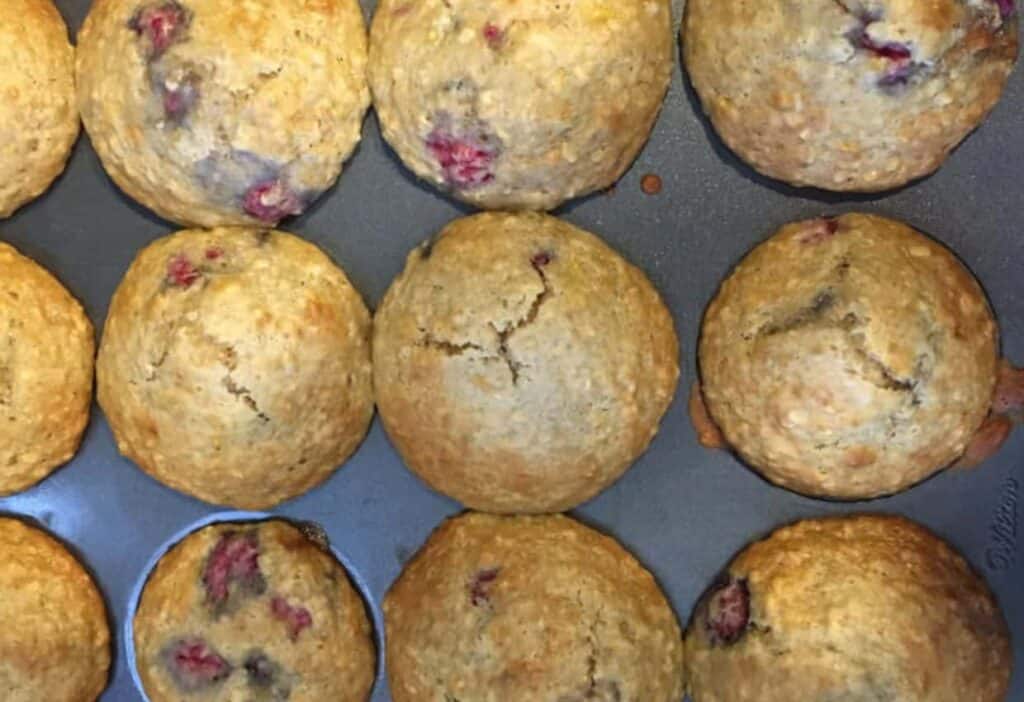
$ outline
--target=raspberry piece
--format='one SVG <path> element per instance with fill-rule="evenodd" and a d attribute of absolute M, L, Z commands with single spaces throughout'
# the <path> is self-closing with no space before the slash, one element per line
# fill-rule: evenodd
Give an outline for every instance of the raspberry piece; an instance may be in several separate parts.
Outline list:
<path fill-rule="evenodd" d="M 300 214 L 304 208 L 302 199 L 284 183 L 279 179 L 260 181 L 251 187 L 245 194 L 243 200 L 243 207 L 245 212 L 263 222 L 273 224 L 286 216 Z"/>
<path fill-rule="evenodd" d="M 909 47 L 905 44 L 897 42 L 878 42 L 869 36 L 865 28 L 859 35 L 857 43 L 859 47 L 868 51 L 877 56 L 891 61 L 900 62 L 907 61 L 912 57 L 912 53 Z"/>
<path fill-rule="evenodd" d="M 197 280 L 201 277 L 201 272 L 194 266 L 186 255 L 182 253 L 171 258 L 167 263 L 166 282 L 171 285 L 184 288 L 188 288 Z"/>
<path fill-rule="evenodd" d="M 750 606 L 750 594 L 746 581 L 734 579 L 730 576 L 713 590 L 709 598 L 706 613 L 706 627 L 712 643 L 732 644 L 741 639 L 749 624 Z"/>
<path fill-rule="evenodd" d="M 1011 17 L 1015 12 L 1015 5 L 1014 0 L 994 0 L 999 8 L 1002 19 L 1005 20 Z"/>
<path fill-rule="evenodd" d="M 503 45 L 505 36 L 503 30 L 493 23 L 487 23 L 482 30 L 483 37 L 492 49 L 499 49 Z"/>
<path fill-rule="evenodd" d="M 224 253 L 220 247 L 210 247 L 205 251 L 204 255 L 207 260 L 216 260 L 222 257 Z"/>
<path fill-rule="evenodd" d="M 178 84 L 163 83 L 160 88 L 164 113 L 167 119 L 179 124 L 198 102 L 200 93 L 199 88 L 200 78 L 196 75 L 190 72 Z"/>
<path fill-rule="evenodd" d="M 427 137 L 426 146 L 442 169 L 446 182 L 452 187 L 462 190 L 473 189 L 494 181 L 492 166 L 497 156 L 497 150 L 483 134 L 475 135 L 458 136 L 444 128 L 438 126 Z"/>
<path fill-rule="evenodd" d="M 490 597 L 489 588 L 496 580 L 501 569 L 497 567 L 478 571 L 471 579 L 468 588 L 472 606 L 480 606 L 490 603 Z"/>
<path fill-rule="evenodd" d="M 553 259 L 553 254 L 547 251 L 542 251 L 533 255 L 530 260 L 532 266 L 536 268 L 541 268 L 548 265 Z"/>
<path fill-rule="evenodd" d="M 163 54 L 169 47 L 183 38 L 191 19 L 190 13 L 178 2 L 172 1 L 149 4 L 141 6 L 129 21 L 128 27 L 148 42 L 148 53 L 151 60 Z"/>
<path fill-rule="evenodd" d="M 199 638 L 187 638 L 172 643 L 164 652 L 165 663 L 176 684 L 185 691 L 199 691 L 221 682 L 230 676 L 232 669 L 229 663 Z"/>
<path fill-rule="evenodd" d="M 800 235 L 798 241 L 803 244 L 818 244 L 830 238 L 839 232 L 839 222 L 837 217 L 826 216 L 804 222 L 804 230 Z"/>
<path fill-rule="evenodd" d="M 276 596 L 271 599 L 270 608 L 273 617 L 287 624 L 289 632 L 289 636 L 292 641 L 296 641 L 303 630 L 313 625 L 312 616 L 305 607 L 290 605 L 282 596 Z"/>
<path fill-rule="evenodd" d="M 226 603 L 231 595 L 231 585 L 237 583 L 243 591 L 249 594 L 260 594 L 265 588 L 265 583 L 258 563 L 259 555 L 258 537 L 255 531 L 246 532 L 226 532 L 215 545 L 207 559 L 202 577 L 207 593 L 207 602 L 217 607 Z"/>

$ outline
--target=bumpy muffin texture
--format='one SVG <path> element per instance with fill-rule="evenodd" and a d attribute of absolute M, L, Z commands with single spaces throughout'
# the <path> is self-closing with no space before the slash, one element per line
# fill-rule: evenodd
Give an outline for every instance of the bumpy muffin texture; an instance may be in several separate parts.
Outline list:
<path fill-rule="evenodd" d="M 98 397 L 121 451 L 162 483 L 207 501 L 249 508 L 265 508 L 306 491 L 328 477 L 353 452 L 366 432 L 373 410 L 370 364 L 368 310 L 341 270 L 314 246 L 286 233 L 238 229 L 217 229 L 209 231 L 185 231 L 156 241 L 138 255 L 113 297 L 97 362 Z"/>
<path fill-rule="evenodd" d="M 1005 620 L 984 583 L 950 547 L 925 529 L 900 517 L 860 516 L 805 521 L 781 529 L 742 552 L 699 603 L 690 622 L 686 642 L 686 663 L 693 702 L 1004 702 L 1008 686 L 1012 660 Z"/>
<path fill-rule="evenodd" d="M 484 208 L 551 209 L 563 201 L 608 186 L 620 177 L 646 141 L 668 85 L 673 58 L 669 0 L 579 0 L 561 3 L 544 0 L 380 0 L 371 28 L 370 81 L 383 134 L 402 160 L 414 173 L 465 201 Z"/>
<path fill-rule="evenodd" d="M 685 61 L 693 84 L 718 133 L 737 154 L 762 173 L 794 184 L 844 191 L 876 191 L 896 187 L 936 170 L 955 146 L 978 125 L 997 102 L 1017 55 L 1018 29 L 1013 0 L 766 0 L 738 3 L 713 0 L 689 0 L 686 5 L 683 35 Z"/>
<path fill-rule="evenodd" d="M 703 324 L 699 355 L 704 394 L 709 410 L 731 447 L 770 480 L 798 492 L 836 498 L 865 498 L 896 492 L 919 481 L 954 461 L 964 450 L 990 409 L 997 373 L 997 328 L 985 296 L 975 279 L 946 248 L 901 223 L 874 216 L 852 214 L 790 224 L 753 250 L 727 279 L 708 308 Z"/>
<path fill-rule="evenodd" d="M 590 498 L 618 478 L 648 446 L 673 395 L 678 375 L 678 344 L 670 314 L 644 274 L 590 234 L 547 215 L 487 213 L 454 221 L 434 240 L 414 250 L 376 312 L 374 336 L 374 376 L 377 399 L 385 429 L 410 468 L 434 488 L 476 509 L 501 512 L 562 511 Z"/>
<path fill-rule="evenodd" d="M 343 163 L 359 141 L 362 120 L 370 98 L 365 76 L 367 47 L 364 20 L 355 0 L 96 0 L 79 36 L 78 97 L 86 128 L 107 172 L 126 193 L 165 218 L 184 224 L 200 226 L 274 224 L 283 217 L 300 213 L 338 179 Z"/>
<path fill-rule="evenodd" d="M 283 520 L 257 523 L 215 524 L 191 534 L 163 556 L 144 587 L 133 624 L 137 669 L 150 702 L 176 702 L 190 700 L 244 700 L 272 702 L 362 702 L 368 699 L 375 672 L 375 652 L 364 604 L 348 580 L 345 570 L 323 547 Z"/>
<path fill-rule="evenodd" d="M 679 702 L 683 696 L 682 645 L 677 620 L 652 576 L 616 542 L 564 516 L 502 517 L 470 513 L 447 521 L 434 534 L 392 587 L 384 602 L 387 660 L 391 693 L 395 702 L 538 702 Z"/>
<path fill-rule="evenodd" d="M 0 495 L 16 492 L 35 484 L 71 458 L 77 450 L 89 418 L 92 395 L 95 344 L 92 325 L 80 305 L 50 273 L 6 244 L 0 243 L 0 353 Z"/>
<path fill-rule="evenodd" d="M 0 554 L 4 555 L 0 569 L 0 620 L 4 621 L 0 634 L 0 696 L 6 702 L 94 702 L 106 686 L 110 661 L 110 635 L 104 603 L 88 573 L 62 545 L 42 531 L 13 518 L 0 518 Z"/>
<path fill-rule="evenodd" d="M 19 207 L 42 193 L 63 170 L 79 131 L 79 121 L 74 92 L 74 51 L 69 42 L 67 28 L 59 12 L 50 0 L 3 0 L 0 4 L 0 142 L 0 218 L 6 217 Z"/>

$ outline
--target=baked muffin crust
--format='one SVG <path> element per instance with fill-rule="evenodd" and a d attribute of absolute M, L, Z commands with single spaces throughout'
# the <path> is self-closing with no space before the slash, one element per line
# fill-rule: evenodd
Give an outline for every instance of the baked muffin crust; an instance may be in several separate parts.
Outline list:
<path fill-rule="evenodd" d="M 505 517 L 470 513 L 449 520 L 439 527 L 392 587 L 384 602 L 388 672 L 394 702 L 439 702 L 456 698 L 462 702 L 501 701 L 608 702 L 616 701 L 679 702 L 683 695 L 682 646 L 676 618 L 651 575 L 614 540 L 563 516 Z"/>

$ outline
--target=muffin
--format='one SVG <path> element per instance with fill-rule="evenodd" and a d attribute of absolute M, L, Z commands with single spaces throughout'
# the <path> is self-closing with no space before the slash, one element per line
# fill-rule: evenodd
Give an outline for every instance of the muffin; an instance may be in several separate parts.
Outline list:
<path fill-rule="evenodd" d="M 46 190 L 63 170 L 79 131 L 79 121 L 74 92 L 74 51 L 69 42 L 67 28 L 58 10 L 50 0 L 3 0 L 0 4 L 0 94 L 0 134 L 4 135 L 0 142 L 0 218 L 8 217 L 17 209 Z"/>
<path fill-rule="evenodd" d="M 284 217 L 301 213 L 338 179 L 343 163 L 359 142 L 362 121 L 370 100 L 365 75 L 367 47 L 365 25 L 357 0 L 96 0 L 80 32 L 77 66 L 79 104 L 88 133 L 108 175 L 130 196 L 163 217 L 187 226 L 272 225 Z"/>
<path fill-rule="evenodd" d="M 686 656 L 689 690 L 694 702 L 870 702 L 889 700 L 904 702 L 1003 702 L 1008 691 L 1012 659 L 1006 623 L 986 585 L 953 549 L 925 529 L 900 517 L 860 515 L 804 521 L 781 529 L 744 550 L 698 604 L 687 629 Z"/>
<path fill-rule="evenodd" d="M 482 4 L 473 0 L 380 0 L 371 27 L 369 78 L 383 135 L 405 165 L 419 177 L 469 203 L 487 209 L 550 209 L 562 202 L 612 185 L 628 168 L 647 139 L 668 86 L 673 62 L 673 44 L 669 0 L 580 0 L 558 3 L 535 0 L 493 0 Z"/>
<path fill-rule="evenodd" d="M 182 699 L 312 702 L 361 702 L 369 699 L 375 668 L 375 652 L 364 604 L 350 583 L 344 568 L 325 548 L 285 521 L 213 524 L 191 533 L 162 557 L 144 586 L 133 621 L 136 666 L 150 702 L 175 702 Z"/>
<path fill-rule="evenodd" d="M 835 218 L 822 218 L 789 224 L 748 254 L 720 288 L 704 317 L 699 349 L 703 395 L 711 416 L 732 448 L 770 481 L 803 494 L 840 499 L 868 498 L 897 492 L 942 469 L 961 455 L 989 412 L 996 383 L 998 342 L 996 322 L 978 283 L 949 250 L 901 223 L 875 216 L 851 214 Z"/>
<path fill-rule="evenodd" d="M 683 696 L 682 645 L 677 619 L 652 576 L 616 542 L 562 515 L 505 517 L 469 513 L 449 520 L 437 529 L 390 590 L 384 601 L 387 666 L 392 697 L 395 702 L 441 701 L 564 702 L 679 702 Z"/>
<path fill-rule="evenodd" d="M 761 173 L 797 186 L 810 186 L 837 191 L 879 191 L 897 187 L 936 170 L 955 146 L 982 121 L 997 102 L 1018 54 L 1018 29 L 1013 0 L 765 0 L 747 3 L 725 3 L 714 0 L 689 0 L 683 30 L 684 59 L 691 81 L 716 131 L 733 151 Z"/>
<path fill-rule="evenodd" d="M 0 517 L 0 553 L 4 554 L 0 572 L 0 617 L 5 625 L 0 630 L 0 687 L 5 702 L 90 702 L 97 699 L 107 684 L 110 661 L 110 633 L 104 603 L 91 577 L 64 546 L 41 530 L 13 518 Z"/>
<path fill-rule="evenodd" d="M 374 329 L 374 385 L 383 426 L 410 469 L 435 489 L 475 509 L 496 512 L 549 512 L 566 510 L 590 498 L 615 481 L 648 446 L 673 395 L 678 377 L 678 343 L 670 314 L 646 276 L 594 236 L 548 215 L 488 213 L 457 220 L 409 255 L 404 272 L 393 282 L 376 313 Z"/>
<path fill-rule="evenodd" d="M 157 480 L 200 499 L 250 509 L 264 509 L 306 491 L 324 480 L 354 452 L 367 430 L 373 411 L 369 341 L 370 317 L 366 307 L 343 273 L 316 247 L 284 232 L 225 228 L 206 231 L 185 231 L 157 240 L 139 254 L 113 296 L 97 361 L 98 398 L 110 424 L 120 451 Z"/>
<path fill-rule="evenodd" d="M 5 332 L 0 339 L 0 495 L 8 495 L 28 488 L 71 459 L 77 450 L 88 422 L 91 407 L 95 345 L 92 326 L 81 306 L 51 274 L 9 245 L 0 242 L 0 326 Z"/>

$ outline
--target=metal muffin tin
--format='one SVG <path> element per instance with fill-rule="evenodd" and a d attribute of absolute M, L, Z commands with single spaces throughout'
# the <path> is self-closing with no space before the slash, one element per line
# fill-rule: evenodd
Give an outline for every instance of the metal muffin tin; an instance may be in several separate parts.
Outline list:
<path fill-rule="evenodd" d="M 757 175 L 738 161 L 712 132 L 677 64 L 669 94 L 652 139 L 631 170 L 614 189 L 564 206 L 555 213 L 599 235 L 649 274 L 674 314 L 683 352 L 679 391 L 651 448 L 617 484 L 573 513 L 577 518 L 615 536 L 654 572 L 684 625 L 700 592 L 738 549 L 780 524 L 804 517 L 860 511 L 893 512 L 918 520 L 952 542 L 986 578 L 999 599 L 1013 633 L 1016 669 L 1008 700 L 1024 702 L 1024 557 L 1020 550 L 1024 496 L 1024 431 L 1016 431 L 1000 454 L 975 471 L 947 471 L 895 497 L 853 504 L 807 499 L 768 484 L 728 454 L 700 449 L 687 417 L 685 397 L 696 372 L 695 351 L 701 314 L 723 278 L 746 251 L 787 221 L 828 213 L 866 210 L 902 219 L 950 246 L 982 281 L 1001 324 L 1003 354 L 1024 363 L 1024 141 L 1019 116 L 1024 110 L 1024 70 L 1016 71 L 998 108 L 935 176 L 883 196 L 838 195 L 790 188 Z M 0 511 L 30 516 L 66 541 L 94 574 L 107 601 L 115 639 L 115 661 L 105 701 L 139 700 L 125 652 L 132 596 L 154 559 L 182 530 L 224 510 L 164 488 L 119 455 L 102 413 L 95 406 L 91 424 L 76 459 L 38 486 L 0 501 Z M 319 245 L 341 265 L 372 307 L 378 302 L 411 248 L 468 210 L 417 182 L 381 141 L 374 117 L 366 120 L 362 143 L 339 182 L 306 214 L 281 226 Z M 435 526 L 460 506 L 427 488 L 404 468 L 377 421 L 357 454 L 324 485 L 271 511 L 274 515 L 321 524 L 376 612 L 388 587 Z M 176 228 L 123 197 L 105 174 L 83 135 L 66 172 L 47 195 L 0 224 L 0 236 L 55 273 L 83 303 L 99 334 L 113 291 L 139 248 Z M 74 33 L 88 10 L 89 0 L 56 0 Z M 642 175 L 657 173 L 665 184 L 659 195 L 645 195 L 639 187 Z M 379 676 L 372 700 L 390 700 L 384 674 Z M 368 18 L 375 2 L 363 2 Z"/>

